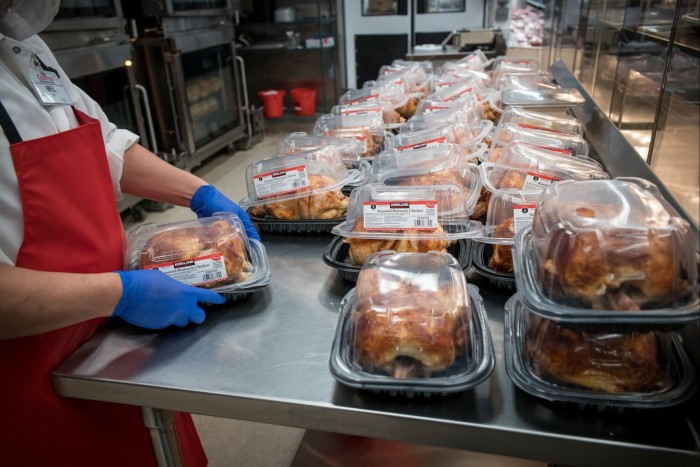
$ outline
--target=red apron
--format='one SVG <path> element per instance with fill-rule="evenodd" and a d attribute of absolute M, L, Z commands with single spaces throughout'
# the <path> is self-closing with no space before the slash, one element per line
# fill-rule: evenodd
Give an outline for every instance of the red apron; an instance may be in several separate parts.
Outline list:
<path fill-rule="evenodd" d="M 156 462 L 148 431 L 143 425 L 140 409 L 133 406 L 58 397 L 52 388 L 50 375 L 53 369 L 92 335 L 104 320 L 95 319 L 42 334 L 0 341 L 0 466 L 155 466 Z M 38 270 L 83 273 L 108 272 L 123 268 L 124 234 L 114 195 L 99 121 L 74 109 L 80 127 L 57 134 L 23 142 L 0 102 L 0 122 L 10 143 L 23 209 L 24 237 L 15 266 Z M 185 466 L 207 465 L 206 457 L 189 414 L 176 414 L 175 425 Z M 36 284 L 37 293 L 41 293 L 42 284 Z"/>

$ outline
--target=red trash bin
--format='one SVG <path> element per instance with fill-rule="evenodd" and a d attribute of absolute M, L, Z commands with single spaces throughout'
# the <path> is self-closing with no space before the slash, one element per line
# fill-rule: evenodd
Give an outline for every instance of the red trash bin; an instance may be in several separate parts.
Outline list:
<path fill-rule="evenodd" d="M 262 90 L 257 92 L 263 106 L 263 115 L 267 118 L 280 118 L 283 114 L 283 99 L 286 93 L 286 90 Z"/>
<path fill-rule="evenodd" d="M 295 114 L 299 116 L 310 116 L 316 114 L 316 90 L 313 88 L 295 88 L 291 90 Z"/>

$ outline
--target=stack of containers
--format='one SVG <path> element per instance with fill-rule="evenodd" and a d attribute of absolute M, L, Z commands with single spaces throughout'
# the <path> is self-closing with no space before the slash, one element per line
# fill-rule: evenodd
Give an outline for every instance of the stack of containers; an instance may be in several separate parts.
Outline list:
<path fill-rule="evenodd" d="M 506 305 L 506 369 L 514 384 L 526 392 L 546 400 L 588 406 L 626 408 L 660 408 L 678 404 L 689 398 L 695 390 L 695 373 L 677 333 L 682 326 L 699 318 L 698 278 L 693 237 L 688 224 L 663 198 L 656 186 L 642 179 L 618 178 L 613 180 L 562 181 L 543 190 L 531 227 L 521 230 L 515 239 L 514 255 L 518 293 Z"/>
<path fill-rule="evenodd" d="M 453 145 L 445 144 L 437 147 L 402 151 L 385 152 L 375 159 L 365 185 L 354 189 L 351 194 L 347 221 L 331 230 L 337 237 L 333 239 L 324 256 L 326 263 L 337 269 L 345 279 L 352 280 L 368 256 L 376 250 L 395 249 L 393 250 L 426 252 L 432 249 L 447 250 L 454 254 L 464 267 L 468 266 L 470 256 L 469 243 L 462 240 L 481 234 L 481 223 L 469 220 L 480 191 L 480 180 L 475 166 L 466 162 L 459 148 Z"/>
<path fill-rule="evenodd" d="M 494 368 L 494 354 L 483 303 L 477 288 L 467 284 L 462 268 L 451 255 L 434 251 L 429 253 L 409 253 L 379 252 L 370 257 L 359 274 L 356 286 L 342 300 L 336 333 L 332 344 L 329 364 L 331 373 L 341 383 L 350 387 L 397 395 L 445 395 L 470 389 L 487 379 Z"/>
<path fill-rule="evenodd" d="M 231 213 L 222 213 L 205 218 L 162 224 L 149 223 L 141 225 L 128 233 L 125 254 L 125 265 L 127 270 L 144 269 L 158 269 L 172 278 L 189 285 L 206 288 L 226 295 L 229 302 L 241 299 L 268 286 L 271 282 L 271 272 L 265 248 L 260 241 L 248 238 L 244 227 L 238 217 Z"/>

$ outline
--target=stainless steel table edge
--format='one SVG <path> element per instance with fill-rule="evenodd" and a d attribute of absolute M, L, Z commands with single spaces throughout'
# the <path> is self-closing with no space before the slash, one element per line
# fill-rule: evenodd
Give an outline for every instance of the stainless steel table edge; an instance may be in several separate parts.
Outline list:
<path fill-rule="evenodd" d="M 667 465 L 696 467 L 700 461 L 700 453 L 636 444 L 562 435 L 550 435 L 524 430 L 487 427 L 479 424 L 468 424 L 446 420 L 411 416 L 399 413 L 377 412 L 327 405 L 310 406 L 289 400 L 247 397 L 243 395 L 218 394 L 132 385 L 116 382 L 99 382 L 79 378 L 75 379 L 57 372 L 53 375 L 56 392 L 72 397 L 141 406 L 164 411 L 176 411 L 307 429 L 386 439 L 402 442 L 474 451 L 546 462 L 550 464 L 636 466 L 644 459 L 644 465 Z M 576 452 L 578 461 L 572 462 L 571 452 Z M 498 438 L 498 447 L 493 446 L 494 437 Z"/>

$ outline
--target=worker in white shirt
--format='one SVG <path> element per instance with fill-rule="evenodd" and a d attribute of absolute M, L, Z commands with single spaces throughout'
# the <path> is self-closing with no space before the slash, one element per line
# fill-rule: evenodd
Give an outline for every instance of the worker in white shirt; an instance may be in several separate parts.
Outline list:
<path fill-rule="evenodd" d="M 110 123 L 98 104 L 71 83 L 46 45 L 36 34 L 50 23 L 58 10 L 59 1 L 23 0 L 0 0 L 0 415 L 0 463 L 4 466 L 23 465 L 83 466 L 152 466 L 157 463 L 139 408 L 108 403 L 61 398 L 53 390 L 49 373 L 92 334 L 109 316 L 117 316 L 137 326 L 154 329 L 200 323 L 206 318 L 200 303 L 223 303 L 224 297 L 212 291 L 185 285 L 156 270 L 123 271 L 124 233 L 116 202 L 124 193 L 192 208 L 199 218 L 221 211 L 232 211 L 242 219 L 249 237 L 260 239 L 252 223 L 241 208 L 199 177 L 170 165 L 138 144 L 137 136 Z M 206 465 L 206 458 L 189 414 L 176 414 L 175 425 L 185 465 Z"/>

